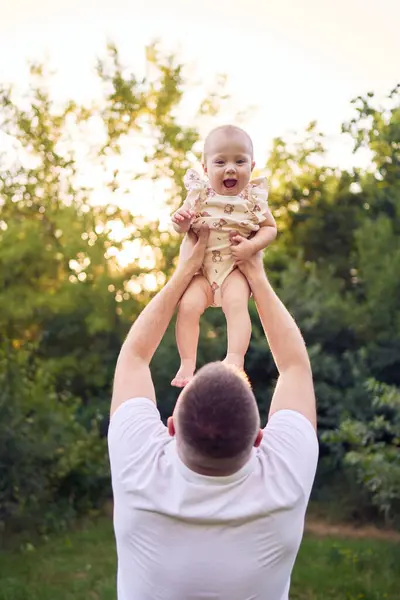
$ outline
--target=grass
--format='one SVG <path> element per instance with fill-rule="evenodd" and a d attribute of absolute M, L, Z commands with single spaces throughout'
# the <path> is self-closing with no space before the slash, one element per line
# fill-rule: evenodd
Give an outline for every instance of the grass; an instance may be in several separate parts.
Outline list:
<path fill-rule="evenodd" d="M 55 537 L 35 548 L 27 545 L 23 551 L 0 554 L 0 600 L 116 600 L 115 583 L 116 564 L 114 538 L 110 520 L 103 518 L 98 521 L 87 525 L 85 529 Z M 363 539 L 319 538 L 306 535 L 301 548 L 292 577 L 291 600 L 397 600 L 400 596 L 400 544 L 390 541 Z"/>

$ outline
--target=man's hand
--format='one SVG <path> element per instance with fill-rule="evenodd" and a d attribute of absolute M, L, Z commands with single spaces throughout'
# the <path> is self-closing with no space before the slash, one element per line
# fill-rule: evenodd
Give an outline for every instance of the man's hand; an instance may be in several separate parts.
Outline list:
<path fill-rule="evenodd" d="M 200 269 L 204 260 L 204 256 L 210 232 L 208 226 L 201 226 L 198 238 L 193 231 L 189 231 L 186 235 L 181 245 L 180 250 L 177 272 L 181 272 L 183 271 L 194 276 Z"/>
<path fill-rule="evenodd" d="M 265 274 L 263 262 L 263 251 L 259 251 L 254 254 L 254 250 L 249 258 L 237 262 L 238 267 L 248 280 L 255 276 Z M 251 242 L 239 234 L 235 232 L 231 232 L 230 239 L 232 246 L 232 255 L 234 255 L 234 252 L 242 246 L 244 242 Z"/>
<path fill-rule="evenodd" d="M 182 207 L 175 212 L 172 216 L 172 221 L 183 234 L 189 231 L 192 219 L 195 214 L 193 211 L 185 209 Z"/>
<path fill-rule="evenodd" d="M 235 264 L 239 266 L 243 262 L 249 260 L 254 253 L 254 248 L 252 243 L 247 239 L 233 230 L 230 234 L 230 240 L 232 244 L 231 251 L 233 257 L 235 261 Z"/>

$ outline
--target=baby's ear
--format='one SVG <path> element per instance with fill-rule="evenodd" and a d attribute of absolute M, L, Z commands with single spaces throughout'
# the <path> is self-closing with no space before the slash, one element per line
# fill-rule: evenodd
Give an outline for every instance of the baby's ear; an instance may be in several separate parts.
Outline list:
<path fill-rule="evenodd" d="M 251 170 L 252 172 L 254 169 L 256 164 L 255 161 L 252 161 Z"/>
<path fill-rule="evenodd" d="M 204 173 L 207 174 L 207 166 L 206 157 L 204 151 L 205 150 L 203 150 L 201 158 L 202 166 Z"/>

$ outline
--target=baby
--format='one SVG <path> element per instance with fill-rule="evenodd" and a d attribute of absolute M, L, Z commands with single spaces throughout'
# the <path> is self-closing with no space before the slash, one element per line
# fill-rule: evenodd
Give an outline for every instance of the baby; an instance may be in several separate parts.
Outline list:
<path fill-rule="evenodd" d="M 203 169 L 208 179 L 203 179 L 192 169 L 185 175 L 185 186 L 189 193 L 181 208 L 172 215 L 173 228 L 180 233 L 185 233 L 191 228 L 196 233 L 203 224 L 208 225 L 210 234 L 201 274 L 197 274 L 188 287 L 179 304 L 176 328 L 176 336 L 181 365 L 171 384 L 182 388 L 192 379 L 196 366 L 200 316 L 208 306 L 221 306 L 226 318 L 227 326 L 228 347 L 225 361 L 243 370 L 245 356 L 251 338 L 251 322 L 248 310 L 250 290 L 247 280 L 236 266 L 270 244 L 276 237 L 276 223 L 268 207 L 268 186 L 265 178 L 250 179 L 254 166 L 252 141 L 246 132 L 235 126 L 230 125 L 215 128 L 205 140 L 203 156 Z"/>

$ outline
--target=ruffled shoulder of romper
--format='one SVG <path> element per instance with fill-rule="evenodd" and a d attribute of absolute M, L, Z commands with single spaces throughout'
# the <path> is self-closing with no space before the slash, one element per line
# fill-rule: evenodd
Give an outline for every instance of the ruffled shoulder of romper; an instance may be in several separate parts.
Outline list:
<path fill-rule="evenodd" d="M 186 203 L 190 206 L 192 210 L 197 211 L 201 209 L 202 204 L 212 193 L 208 180 L 204 178 L 194 169 L 189 169 L 186 173 L 183 180 L 187 193 Z"/>
<path fill-rule="evenodd" d="M 207 189 L 208 185 L 207 180 L 201 177 L 201 176 L 196 170 L 191 168 L 186 173 L 184 177 L 184 182 L 185 188 L 189 191 L 196 190 L 201 191 Z"/>
<path fill-rule="evenodd" d="M 268 198 L 269 188 L 268 181 L 266 177 L 257 177 L 259 178 L 252 179 L 249 183 L 249 190 L 252 201 L 253 199 L 256 203 L 259 202 L 268 203 Z"/>
<path fill-rule="evenodd" d="M 248 203 L 248 209 L 251 217 L 246 221 L 246 225 L 253 230 L 257 230 L 261 224 L 266 220 L 268 209 L 268 193 L 269 189 L 268 182 L 266 177 L 260 177 L 251 180 L 241 195 Z"/>

